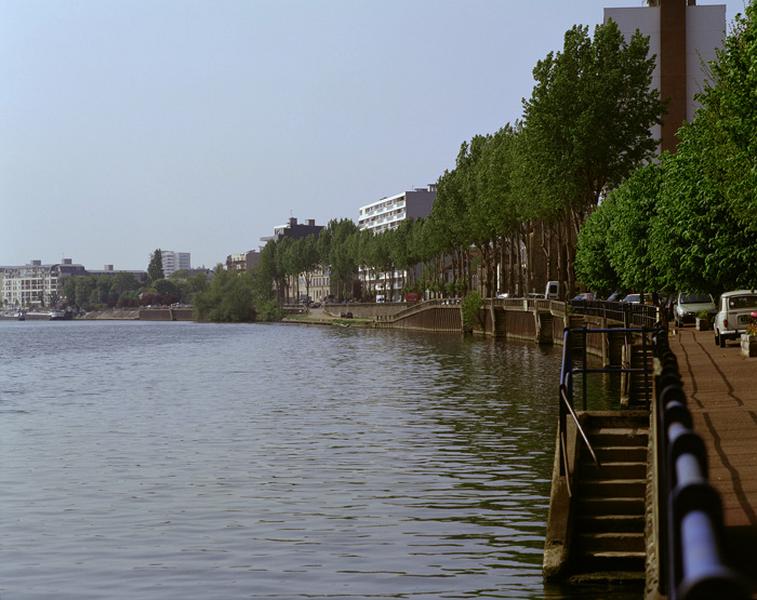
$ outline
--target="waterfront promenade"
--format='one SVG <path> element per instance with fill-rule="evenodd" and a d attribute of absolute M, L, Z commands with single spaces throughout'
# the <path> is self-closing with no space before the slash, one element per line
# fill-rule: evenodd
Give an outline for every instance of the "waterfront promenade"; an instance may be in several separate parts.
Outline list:
<path fill-rule="evenodd" d="M 740 563 L 741 569 L 753 579 L 757 578 L 757 554 L 753 551 L 757 543 L 757 359 L 742 356 L 736 342 L 729 342 L 725 349 L 715 345 L 713 332 L 699 332 L 688 326 L 670 337 L 670 346 L 677 357 L 695 429 L 704 440 L 707 448 L 710 482 L 720 493 L 723 502 L 726 543 L 732 560 Z"/>

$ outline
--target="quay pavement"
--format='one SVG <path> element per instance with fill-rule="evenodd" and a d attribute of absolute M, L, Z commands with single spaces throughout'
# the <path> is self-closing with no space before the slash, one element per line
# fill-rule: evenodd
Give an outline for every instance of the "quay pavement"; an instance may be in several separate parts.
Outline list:
<path fill-rule="evenodd" d="M 677 358 L 695 429 L 704 440 L 707 448 L 710 482 L 719 492 L 723 502 L 727 552 L 731 561 L 746 575 L 752 579 L 754 589 L 757 582 L 757 358 L 746 358 L 741 353 L 738 342 L 729 341 L 724 349 L 716 345 L 713 331 L 703 332 L 695 331 L 693 327 L 682 327 L 674 335 L 671 329 L 670 345 Z"/>

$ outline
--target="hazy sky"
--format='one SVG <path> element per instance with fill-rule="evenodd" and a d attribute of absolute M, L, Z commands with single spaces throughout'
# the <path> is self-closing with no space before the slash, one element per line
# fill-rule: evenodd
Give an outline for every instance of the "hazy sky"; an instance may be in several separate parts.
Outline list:
<path fill-rule="evenodd" d="M 191 252 L 193 266 L 212 266 L 229 254 L 259 247 L 259 238 L 292 216 L 325 224 L 330 218 L 356 218 L 358 207 L 389 195 L 431 183 L 452 164 L 460 143 L 475 134 L 492 132 L 521 115 L 521 98 L 531 95 L 533 65 L 549 51 L 561 49 L 563 32 L 575 23 L 593 25 L 602 21 L 603 6 L 642 6 L 641 0 L 43 0 L 0 0 L 0 265 L 25 264 L 32 258 L 55 263 L 65 256 L 92 269 L 112 262 L 117 269 L 144 269 L 154 248 Z M 726 1 L 728 23 L 744 6 L 744 0 Z"/>

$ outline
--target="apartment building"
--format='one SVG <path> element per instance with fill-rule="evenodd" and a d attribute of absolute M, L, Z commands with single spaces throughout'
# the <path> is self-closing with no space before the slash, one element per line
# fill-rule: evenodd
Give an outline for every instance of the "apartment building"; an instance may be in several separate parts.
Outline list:
<path fill-rule="evenodd" d="M 179 252 L 168 250 L 161 250 L 161 257 L 164 276 L 167 278 L 175 272 L 179 270 L 187 270 L 191 269 L 191 258 L 189 252 Z"/>
<path fill-rule="evenodd" d="M 310 283 L 309 287 L 306 285 L 305 274 L 301 273 L 298 277 L 298 286 L 299 291 L 302 296 L 309 295 L 311 300 L 315 302 L 322 302 L 331 294 L 330 285 L 330 271 L 328 267 L 323 267 L 319 265 L 310 274 Z"/>
<path fill-rule="evenodd" d="M 306 237 L 309 235 L 319 235 L 324 226 L 315 224 L 315 219 L 309 219 L 304 223 L 299 223 L 297 217 L 291 217 L 286 224 L 274 227 L 273 235 L 261 237 L 261 241 L 266 242 L 273 240 L 277 241 L 283 238 L 287 238 L 298 239 Z"/>
<path fill-rule="evenodd" d="M 398 227 L 401 222 L 407 219 L 421 218 L 429 215 L 436 197 L 436 185 L 431 184 L 425 188 L 417 188 L 412 191 L 406 191 L 380 200 L 359 208 L 358 228 L 362 230 L 366 229 L 378 233 Z"/>
<path fill-rule="evenodd" d="M 251 251 L 228 255 L 226 259 L 226 270 L 248 271 L 252 270 L 259 263 L 260 257 L 260 253 L 255 250 L 249 250 Z"/>
<path fill-rule="evenodd" d="M 358 226 L 359 230 L 369 230 L 376 234 L 399 227 L 400 223 L 406 220 L 425 217 L 430 214 L 436 197 L 436 185 L 432 184 L 424 188 L 417 188 L 387 197 L 359 208 Z M 360 268 L 359 276 L 365 288 L 376 289 L 376 301 L 401 301 L 402 297 L 401 290 L 407 277 L 406 271 L 398 270 L 391 274 L 383 273 L 376 273 Z"/>
<path fill-rule="evenodd" d="M 51 264 L 44 264 L 39 260 L 32 260 L 28 265 L 2 267 L 2 288 L 0 288 L 0 296 L 5 307 L 29 307 L 50 306 L 56 303 L 62 296 L 63 285 L 65 278 L 69 276 L 86 274 L 84 267 L 78 264 L 73 264 L 72 259 L 64 258 L 61 263 Z"/>

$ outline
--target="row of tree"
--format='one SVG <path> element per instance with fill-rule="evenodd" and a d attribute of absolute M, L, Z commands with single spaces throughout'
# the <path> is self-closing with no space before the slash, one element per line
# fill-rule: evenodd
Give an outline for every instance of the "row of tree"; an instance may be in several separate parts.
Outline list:
<path fill-rule="evenodd" d="M 637 33 L 627 43 L 614 22 L 597 26 L 591 37 L 586 27 L 577 26 L 566 32 L 562 51 L 548 54 L 533 70 L 535 85 L 520 120 L 492 134 L 475 136 L 461 145 L 454 168 L 444 172 L 437 182 L 437 198 L 430 216 L 377 235 L 359 230 L 351 220 L 332 220 L 317 238 L 271 240 L 263 249 L 259 265 L 252 275 L 228 274 L 218 281 L 217 298 L 201 310 L 205 316 L 222 304 L 223 286 L 240 286 L 230 295 L 268 309 L 308 293 L 312 277 L 321 267 L 329 273 L 335 298 L 371 298 L 379 274 L 387 289 L 422 290 L 462 295 L 474 290 L 490 297 L 498 290 L 521 294 L 534 289 L 537 276 L 564 281 L 569 292 L 580 284 L 599 292 L 622 288 L 666 290 L 682 289 L 716 291 L 757 282 L 757 164 L 757 83 L 755 31 L 755 1 L 751 0 L 744 18 L 739 20 L 712 70 L 713 83 L 700 98 L 703 106 L 695 120 L 680 132 L 681 144 L 676 155 L 655 156 L 657 141 L 650 136 L 651 126 L 660 123 L 665 107 L 650 84 L 655 58 L 648 56 L 648 40 Z M 356 276 L 361 267 L 368 273 L 361 288 Z M 406 281 L 394 281 L 397 270 L 409 273 Z M 218 318 L 239 313 L 226 308 Z M 298 288 L 301 274 L 305 289 Z"/>
<path fill-rule="evenodd" d="M 399 228 L 376 235 L 360 230 L 349 220 L 331 221 L 317 239 L 270 241 L 262 251 L 259 273 L 273 283 L 282 302 L 302 294 L 302 290 L 292 289 L 303 272 L 307 288 L 310 274 L 321 264 L 329 268 L 335 297 L 373 296 L 375 289 L 354 287 L 359 266 L 372 275 L 364 279 L 370 283 L 379 277 L 390 288 L 417 289 L 464 295 L 474 287 L 489 297 L 499 290 L 517 294 L 533 290 L 538 264 L 544 278 L 564 280 L 570 290 L 575 286 L 574 261 L 576 242 L 582 223 L 608 191 L 624 180 L 634 169 L 652 157 L 656 146 L 649 129 L 660 120 L 664 109 L 657 91 L 650 87 L 654 58 L 648 57 L 648 40 L 637 32 L 627 43 L 614 21 L 596 27 L 591 37 L 587 27 L 575 26 L 566 33 L 562 52 L 548 54 L 533 70 L 536 84 L 529 99 L 524 101 L 523 119 L 490 135 L 479 135 L 462 144 L 454 166 L 438 179 L 436 201 L 428 219 L 403 222 Z M 408 281 L 394 282 L 395 270 L 407 270 Z"/>
<path fill-rule="evenodd" d="M 163 270 L 154 268 L 156 255 L 153 252 L 147 281 L 140 281 L 134 274 L 126 272 L 117 272 L 113 274 L 81 275 L 66 278 L 63 288 L 66 306 L 86 311 L 101 308 L 123 308 L 153 305 L 167 305 L 179 302 L 191 305 L 196 295 L 208 287 L 208 276 L 205 272 L 192 274 L 184 270 L 176 271 L 168 278 L 163 278 Z"/>
<path fill-rule="evenodd" d="M 694 120 L 679 131 L 680 144 L 675 155 L 665 154 L 659 161 L 641 168 L 614 190 L 588 220 L 579 237 L 577 268 L 580 279 L 593 289 L 607 291 L 614 289 L 679 290 L 702 291 L 717 294 L 729 289 L 752 288 L 757 282 L 757 5 L 752 1 L 735 25 L 716 61 L 711 66 L 711 82 L 698 98 L 701 104 Z"/>

